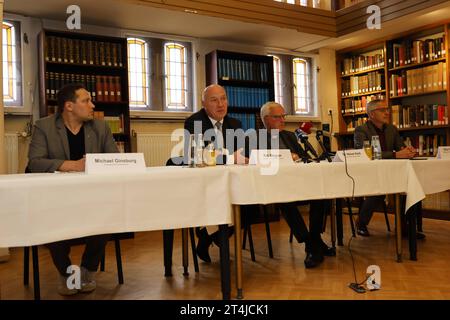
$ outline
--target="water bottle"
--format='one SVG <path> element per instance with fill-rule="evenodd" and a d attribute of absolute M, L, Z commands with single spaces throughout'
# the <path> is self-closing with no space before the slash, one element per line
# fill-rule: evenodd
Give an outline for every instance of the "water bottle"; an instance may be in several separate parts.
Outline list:
<path fill-rule="evenodd" d="M 204 145 L 203 138 L 203 134 L 198 134 L 197 139 L 195 143 L 194 163 L 196 167 L 201 167 L 204 165 L 203 156 L 203 149 Z"/>
<path fill-rule="evenodd" d="M 378 160 L 382 159 L 382 152 L 379 137 L 378 135 L 374 135 L 376 136 L 372 136 L 372 140 L 371 142 L 373 150 L 373 158 L 374 160 Z"/>
<path fill-rule="evenodd" d="M 204 161 L 206 165 L 211 166 L 215 166 L 216 164 L 216 156 L 215 147 L 213 141 L 211 141 L 205 149 L 204 152 Z"/>
<path fill-rule="evenodd" d="M 190 134 L 189 138 L 188 155 L 188 163 L 189 167 L 195 167 L 195 159 L 196 143 L 194 134 Z"/>

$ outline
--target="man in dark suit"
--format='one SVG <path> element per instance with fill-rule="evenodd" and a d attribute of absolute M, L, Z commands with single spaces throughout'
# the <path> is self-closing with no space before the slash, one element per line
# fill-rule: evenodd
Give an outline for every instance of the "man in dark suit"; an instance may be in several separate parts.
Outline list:
<path fill-rule="evenodd" d="M 367 103 L 366 110 L 369 118 L 367 122 L 355 129 L 354 138 L 354 145 L 356 149 L 362 149 L 365 140 L 371 141 L 372 136 L 379 136 L 383 159 L 406 159 L 413 158 L 416 153 L 415 149 L 410 146 L 405 146 L 404 142 L 395 126 L 389 123 L 389 108 L 384 100 L 373 100 Z M 357 233 L 362 236 L 370 236 L 367 226 L 377 205 L 383 202 L 386 196 L 372 196 L 365 198 L 359 213 L 359 218 L 357 224 Z M 424 238 L 423 234 L 418 233 L 418 238 Z"/>
<path fill-rule="evenodd" d="M 32 172 L 83 172 L 85 168 L 85 153 L 117 153 L 118 150 L 108 125 L 103 121 L 94 119 L 94 107 L 89 93 L 82 85 L 69 84 L 60 89 L 57 95 L 58 105 L 58 113 L 54 115 L 36 121 L 28 156 L 28 169 Z M 70 241 L 61 241 L 48 244 L 53 261 L 60 275 L 60 282 L 58 286 L 58 292 L 62 295 L 72 295 L 78 292 L 90 292 L 96 289 L 95 275 L 101 258 L 110 235 L 100 235 L 83 238 L 87 241 L 81 264 L 81 289 L 68 289 L 67 284 L 67 269 L 71 264 L 69 255 L 70 251 Z"/>
<path fill-rule="evenodd" d="M 202 94 L 202 104 L 203 108 L 185 120 L 184 128 L 191 134 L 197 135 L 201 133 L 204 137 L 206 143 L 214 143 L 216 150 L 220 151 L 225 148 L 227 149 L 229 154 L 234 158 L 234 163 L 248 163 L 248 159 L 242 155 L 240 149 L 244 147 L 245 141 L 242 131 L 242 139 L 238 139 L 235 130 L 243 128 L 239 120 L 227 116 L 228 103 L 226 93 L 223 87 L 214 84 L 205 88 Z M 196 251 L 198 256 L 205 262 L 212 262 L 208 250 L 213 241 L 219 245 L 218 240 L 218 232 L 216 226 L 209 226 L 206 228 L 197 228 L 197 235 L 199 239 Z M 222 164 L 226 161 L 225 157 L 219 156 L 217 159 L 217 164 Z M 187 149 L 185 146 L 185 158 L 184 163 L 187 163 Z M 230 227 L 230 235 L 232 230 Z"/>
<path fill-rule="evenodd" d="M 312 268 L 318 266 L 323 260 L 325 256 L 336 256 L 335 248 L 328 247 L 323 241 L 321 236 L 325 214 L 330 208 L 330 200 L 313 200 L 308 201 L 310 205 L 309 220 L 309 232 L 302 217 L 297 208 L 300 203 L 286 203 L 280 204 L 282 213 L 292 232 L 296 239 L 300 243 L 305 242 L 305 250 L 307 254 L 304 263 L 306 268 Z M 276 146 L 280 149 L 290 149 L 293 160 L 296 161 L 309 157 L 298 142 L 294 133 L 285 130 L 285 119 L 286 115 L 283 106 L 275 102 L 268 102 L 261 107 L 261 118 L 267 130 L 267 143 L 258 140 L 259 148 L 265 148 L 265 143 L 268 150 Z"/>

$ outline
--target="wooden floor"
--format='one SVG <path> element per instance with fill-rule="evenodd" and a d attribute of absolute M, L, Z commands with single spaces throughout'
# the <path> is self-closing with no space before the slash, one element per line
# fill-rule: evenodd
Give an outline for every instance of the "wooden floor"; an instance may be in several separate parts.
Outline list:
<path fill-rule="evenodd" d="M 244 299 L 251 299 L 399 299 L 450 299 L 450 281 L 448 281 L 448 270 L 450 262 L 450 222 L 446 221 L 424 219 L 424 229 L 427 239 L 418 241 L 418 261 L 410 261 L 406 251 L 407 243 L 404 239 L 404 262 L 399 264 L 395 260 L 395 238 L 393 232 L 388 235 L 382 214 L 375 214 L 369 228 L 372 236 L 368 238 L 358 237 L 352 240 L 351 247 L 355 263 L 357 280 L 361 281 L 365 278 L 366 267 L 375 264 L 381 268 L 381 290 L 358 294 L 348 288 L 348 284 L 354 281 L 352 262 L 347 245 L 350 232 L 347 216 L 344 217 L 345 223 L 346 246 L 337 248 L 337 257 L 327 257 L 321 267 L 306 270 L 303 264 L 304 256 L 304 245 L 296 243 L 288 244 L 289 230 L 284 220 L 271 224 L 275 259 L 268 258 L 264 226 L 260 224 L 253 226 L 256 255 L 256 262 L 251 262 L 249 250 L 243 251 L 244 263 Z M 211 264 L 200 263 L 200 273 L 195 275 L 191 259 L 190 276 L 184 277 L 182 273 L 180 242 L 181 235 L 177 231 L 175 240 L 173 277 L 167 279 L 163 277 L 162 232 L 136 233 L 135 239 L 123 240 L 122 247 L 125 283 L 118 286 L 113 243 L 109 243 L 107 249 L 106 272 L 99 272 L 97 276 L 98 289 L 90 294 L 81 294 L 68 298 L 61 297 L 56 293 L 57 275 L 47 249 L 40 249 L 41 299 L 221 299 L 218 254 L 218 247 L 213 247 L 210 251 L 213 260 Z M 11 258 L 9 262 L 0 264 L 0 299 L 33 299 L 33 286 L 24 287 L 22 283 L 23 250 L 19 248 L 11 249 Z M 79 263 L 82 247 L 74 247 L 72 251 L 73 263 Z M 233 263 L 232 274 L 232 298 L 236 296 Z M 323 237 L 328 243 L 330 238 L 328 231 Z M 234 253 L 232 249 L 231 258 L 234 264 Z"/>

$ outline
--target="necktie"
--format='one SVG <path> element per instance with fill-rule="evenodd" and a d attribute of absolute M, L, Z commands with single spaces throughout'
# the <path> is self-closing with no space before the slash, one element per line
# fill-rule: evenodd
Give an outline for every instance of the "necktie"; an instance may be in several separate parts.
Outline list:
<path fill-rule="evenodd" d="M 215 144 L 216 142 L 216 148 L 221 149 L 224 147 L 223 144 L 223 138 L 222 125 L 223 124 L 218 121 L 215 124 L 215 128 L 217 129 L 216 133 L 217 133 L 216 139 Z"/>

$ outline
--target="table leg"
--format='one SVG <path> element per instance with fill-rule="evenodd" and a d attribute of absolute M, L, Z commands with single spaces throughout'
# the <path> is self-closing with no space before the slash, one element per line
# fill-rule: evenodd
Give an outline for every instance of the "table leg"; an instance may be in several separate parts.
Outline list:
<path fill-rule="evenodd" d="M 418 205 L 416 204 L 410 208 L 406 218 L 407 218 L 408 234 L 409 244 L 410 260 L 416 261 L 417 259 L 417 227 L 416 223 L 417 221 L 417 217 Z"/>
<path fill-rule="evenodd" d="M 189 265 L 188 258 L 188 229 L 186 228 L 184 228 L 180 231 L 182 231 L 182 260 L 184 272 L 183 273 L 184 276 L 188 276 L 189 275 L 188 268 L 188 263 Z"/>
<path fill-rule="evenodd" d="M 167 277 L 171 277 L 172 275 L 172 258 L 173 248 L 174 230 L 163 230 L 163 241 L 164 263 L 165 272 L 164 276 Z"/>
<path fill-rule="evenodd" d="M 335 200 L 331 200 L 330 220 L 331 233 L 331 237 L 332 247 L 335 248 L 336 246 L 336 216 L 335 212 L 336 206 L 335 207 L 336 201 L 339 201 L 339 199 L 333 199 Z"/>
<path fill-rule="evenodd" d="M 228 225 L 219 225 L 219 235 L 221 243 L 220 250 L 220 255 L 221 277 L 222 299 L 225 300 L 231 300 L 231 286 L 230 267 L 229 248 Z"/>
<path fill-rule="evenodd" d="M 339 246 L 343 246 L 343 230 L 342 211 L 342 203 L 343 199 L 336 199 L 336 219 L 337 239 L 337 245 Z"/>
<path fill-rule="evenodd" d="M 397 262 L 402 262 L 402 244 L 401 223 L 401 205 L 400 194 L 396 194 L 395 197 L 395 216 L 396 236 L 396 242 L 397 258 Z"/>
<path fill-rule="evenodd" d="M 243 299 L 242 278 L 243 269 L 242 266 L 242 250 L 241 246 L 242 242 L 241 231 L 241 213 L 239 205 L 233 205 L 234 220 L 235 234 L 235 254 L 236 276 L 237 299 Z"/>

